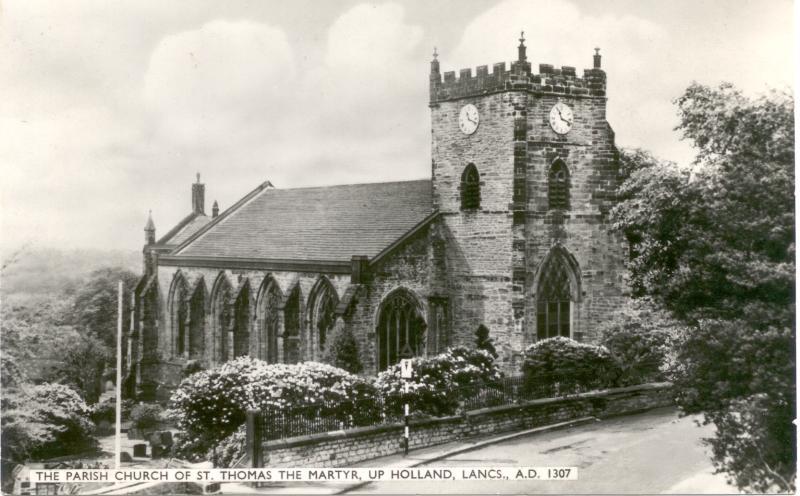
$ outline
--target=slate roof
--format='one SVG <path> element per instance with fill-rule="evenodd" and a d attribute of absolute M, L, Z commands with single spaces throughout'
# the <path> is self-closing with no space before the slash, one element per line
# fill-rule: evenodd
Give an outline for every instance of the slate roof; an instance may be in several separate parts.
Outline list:
<path fill-rule="evenodd" d="M 349 261 L 353 255 L 365 255 L 373 258 L 433 213 L 431 181 L 427 179 L 413 181 L 344 185 L 322 187 L 287 189 L 264 188 L 253 192 L 221 215 L 176 250 L 172 255 L 207 258 L 235 258 L 279 260 L 326 261 Z"/>
<path fill-rule="evenodd" d="M 177 224 L 172 230 L 165 234 L 162 238 L 158 240 L 157 244 L 162 245 L 179 245 L 185 241 L 213 220 L 204 214 L 195 213 L 191 213 Z"/>

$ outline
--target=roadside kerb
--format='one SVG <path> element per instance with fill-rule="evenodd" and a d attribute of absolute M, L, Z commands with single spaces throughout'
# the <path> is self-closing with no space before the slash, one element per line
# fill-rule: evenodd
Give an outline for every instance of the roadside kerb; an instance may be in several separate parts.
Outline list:
<path fill-rule="evenodd" d="M 592 422 L 598 422 L 601 420 L 596 417 L 590 416 L 573 420 L 542 426 L 491 438 L 436 454 L 429 458 L 422 460 L 416 460 L 411 463 L 392 466 L 392 468 L 412 468 L 424 465 L 447 458 L 495 444 L 521 437 L 584 424 Z M 371 483 L 371 481 L 363 481 L 347 486 L 331 494 L 343 494 L 365 486 Z"/>

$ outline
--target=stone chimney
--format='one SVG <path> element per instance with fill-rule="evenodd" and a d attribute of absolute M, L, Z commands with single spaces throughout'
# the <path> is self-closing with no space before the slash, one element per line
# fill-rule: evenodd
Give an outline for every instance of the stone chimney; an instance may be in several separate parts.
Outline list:
<path fill-rule="evenodd" d="M 217 201 L 215 200 L 212 207 L 212 218 L 216 218 L 219 214 L 219 207 Z"/>
<path fill-rule="evenodd" d="M 593 67 L 596 69 L 600 69 L 601 67 L 601 61 L 600 48 L 595 48 L 594 61 Z"/>
<path fill-rule="evenodd" d="M 200 183 L 200 175 L 201 174 L 197 173 L 197 182 L 192 185 L 192 209 L 193 213 L 205 215 L 204 210 L 204 191 L 205 187 L 204 184 Z"/>

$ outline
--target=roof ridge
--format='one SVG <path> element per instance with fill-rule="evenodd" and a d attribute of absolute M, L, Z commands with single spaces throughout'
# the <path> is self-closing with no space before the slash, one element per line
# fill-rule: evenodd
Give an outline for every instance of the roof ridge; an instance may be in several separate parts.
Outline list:
<path fill-rule="evenodd" d="M 215 218 L 200 229 L 190 236 L 174 249 L 172 253 L 177 254 L 187 246 L 200 237 L 223 220 L 227 218 L 240 208 L 246 204 L 261 193 L 268 190 L 272 185 L 269 181 L 264 181 L 230 207 L 221 213 Z"/>
<path fill-rule="evenodd" d="M 185 217 L 180 221 L 169 231 L 160 238 L 156 243 L 158 245 L 165 244 L 173 237 L 177 234 L 197 217 L 206 215 L 196 212 L 192 212 Z"/>
<path fill-rule="evenodd" d="M 341 187 L 356 186 L 379 185 L 384 185 L 419 182 L 433 182 L 429 179 L 422 178 L 420 179 L 406 180 L 375 182 L 347 183 L 343 184 L 322 185 L 314 186 L 302 186 L 286 188 L 275 188 L 276 191 L 280 191 L 308 189 L 320 189 Z"/>

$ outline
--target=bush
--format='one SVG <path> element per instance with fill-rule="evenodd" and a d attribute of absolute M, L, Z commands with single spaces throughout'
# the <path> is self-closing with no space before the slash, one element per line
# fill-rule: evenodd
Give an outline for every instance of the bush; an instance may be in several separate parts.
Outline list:
<path fill-rule="evenodd" d="M 201 361 L 195 360 L 188 360 L 182 369 L 182 377 L 188 377 L 205 369 Z"/>
<path fill-rule="evenodd" d="M 323 361 L 333 366 L 354 374 L 360 373 L 363 369 L 359 356 L 358 344 L 351 330 L 345 326 L 336 326 L 330 338 L 324 354 Z"/>
<path fill-rule="evenodd" d="M 131 412 L 131 421 L 134 428 L 144 433 L 157 429 L 160 425 L 162 421 L 162 408 L 157 404 L 143 404 L 135 405 Z"/>
<path fill-rule="evenodd" d="M 65 385 L 45 383 L 37 386 L 28 386 L 26 391 L 14 390 L 4 392 L 2 424 L 2 447 L 4 454 L 15 461 L 22 462 L 32 459 L 43 459 L 84 452 L 96 448 L 97 442 L 92 433 L 93 425 L 89 419 L 90 409 L 75 390 Z"/>
<path fill-rule="evenodd" d="M 470 350 L 459 346 L 432 358 L 412 358 L 414 375 L 409 381 L 409 392 L 404 394 L 404 381 L 401 377 L 400 365 L 396 364 L 378 375 L 375 383 L 384 401 L 387 414 L 397 416 L 402 414 L 404 404 L 408 402 L 412 410 L 417 414 L 424 414 L 438 416 L 455 414 L 462 400 L 475 392 L 474 388 L 481 384 L 488 383 L 499 380 L 501 376 L 492 356 L 485 350 Z"/>
<path fill-rule="evenodd" d="M 615 313 L 611 319 L 600 327 L 601 344 L 609 349 L 617 365 L 618 376 L 615 383 L 622 386 L 668 379 L 667 373 L 673 354 L 673 345 L 683 330 L 682 326 L 672 319 L 664 312 L 657 309 L 647 300 L 634 300 L 627 306 Z"/>
<path fill-rule="evenodd" d="M 235 432 L 224 439 L 220 442 L 216 449 L 211 451 L 206 454 L 206 459 L 212 460 L 215 467 L 224 468 L 230 468 L 246 454 L 246 430 L 245 426 L 240 426 Z"/>
<path fill-rule="evenodd" d="M 493 341 L 490 336 L 490 331 L 485 325 L 481 324 L 478 327 L 475 333 L 476 337 L 476 348 L 481 349 L 487 351 L 495 360 L 498 356 Z"/>
<path fill-rule="evenodd" d="M 618 374 L 615 361 L 606 347 L 580 343 L 566 337 L 555 337 L 536 342 L 528 348 L 523 366 L 524 386 L 527 393 L 545 396 L 561 395 L 609 385 Z"/>
<path fill-rule="evenodd" d="M 314 409 L 314 415 L 334 417 L 347 425 L 368 425 L 376 421 L 380 414 L 375 403 L 376 392 L 374 387 L 363 379 L 331 366 L 313 362 L 294 364 L 270 364 L 247 357 L 242 357 L 210 370 L 202 371 L 184 379 L 172 396 L 170 402 L 170 414 L 184 433 L 179 450 L 186 457 L 203 455 L 215 445 L 233 433 L 245 422 L 247 410 L 251 409 L 302 414 L 301 409 L 310 405 L 325 403 L 333 406 L 326 409 Z"/>
<path fill-rule="evenodd" d="M 96 425 L 103 421 L 108 422 L 113 424 L 116 420 L 116 399 L 113 395 L 101 401 L 91 407 L 91 419 Z M 123 399 L 122 404 L 122 417 L 123 421 L 128 420 L 130 417 L 131 411 L 135 405 L 135 401 L 128 399 Z"/>

